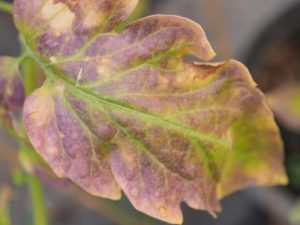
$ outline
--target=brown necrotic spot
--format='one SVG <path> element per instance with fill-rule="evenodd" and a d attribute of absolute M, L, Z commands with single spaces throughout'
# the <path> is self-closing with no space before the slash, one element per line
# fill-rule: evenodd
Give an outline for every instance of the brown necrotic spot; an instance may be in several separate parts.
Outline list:
<path fill-rule="evenodd" d="M 79 2 L 78 0 L 54 0 L 54 4 L 61 3 L 62 3 L 68 6 L 68 8 L 72 11 L 74 11 L 77 6 L 78 6 Z"/>

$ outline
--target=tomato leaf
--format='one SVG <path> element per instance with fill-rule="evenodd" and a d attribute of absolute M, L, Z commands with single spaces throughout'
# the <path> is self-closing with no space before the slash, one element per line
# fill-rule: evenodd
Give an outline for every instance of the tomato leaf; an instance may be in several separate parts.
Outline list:
<path fill-rule="evenodd" d="M 22 85 L 22 81 L 18 68 L 18 63 L 16 59 L 9 57 L 0 57 L 0 107 L 8 111 L 16 112 L 17 111 L 21 109 L 23 105 L 25 97 L 23 83 Z"/>
<path fill-rule="evenodd" d="M 183 17 L 159 15 L 147 17 L 136 21 L 118 33 L 113 30 L 129 16 L 137 2 L 136 0 L 80 0 L 34 0 L 29 2 L 24 0 L 14 0 L 15 22 L 23 37 L 28 50 L 44 70 L 47 75 L 47 79 L 43 86 L 27 98 L 24 109 L 24 120 L 30 140 L 37 151 L 50 165 L 56 174 L 61 177 L 68 177 L 91 194 L 112 199 L 119 199 L 121 188 L 135 207 L 142 212 L 170 223 L 182 223 L 180 204 L 183 200 L 192 208 L 207 210 L 213 214 L 220 210 L 219 199 L 232 192 L 251 185 L 266 184 L 286 184 L 286 179 L 283 167 L 283 149 L 279 133 L 271 112 L 265 104 L 263 95 L 257 88 L 246 68 L 241 64 L 233 60 L 217 63 L 184 62 L 183 58 L 188 55 L 193 55 L 204 61 L 212 59 L 215 55 L 201 27 L 195 23 Z"/>

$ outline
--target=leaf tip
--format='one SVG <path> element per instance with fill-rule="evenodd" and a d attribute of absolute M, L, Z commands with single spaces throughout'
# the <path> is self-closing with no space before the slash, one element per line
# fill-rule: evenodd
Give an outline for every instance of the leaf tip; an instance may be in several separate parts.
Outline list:
<path fill-rule="evenodd" d="M 213 59 L 217 56 L 216 52 L 214 51 L 212 47 L 210 47 L 207 59 L 207 61 L 209 61 Z"/>

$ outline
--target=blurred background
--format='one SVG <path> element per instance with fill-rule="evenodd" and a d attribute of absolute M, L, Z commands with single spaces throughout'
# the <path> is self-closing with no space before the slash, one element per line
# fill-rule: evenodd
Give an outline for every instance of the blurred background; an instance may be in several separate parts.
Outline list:
<path fill-rule="evenodd" d="M 140 0 L 140 5 L 135 15 L 144 15 L 160 13 L 181 15 L 197 21 L 206 31 L 208 38 L 218 55 L 216 61 L 232 58 L 238 59 L 247 65 L 259 87 L 266 94 L 268 102 L 274 112 L 281 131 L 285 146 L 286 160 L 286 166 L 291 184 L 286 187 L 260 188 L 252 188 L 233 194 L 222 201 L 223 211 L 217 220 L 212 218 L 208 213 L 192 210 L 183 204 L 185 225 L 295 225 L 300 224 L 300 205 L 298 201 L 300 190 L 300 47 L 300 0 L 294 0 Z M 125 197 L 119 203 L 92 197 L 78 189 L 60 189 L 44 184 L 50 225 L 162 225 L 165 224 L 135 211 Z M 30 197 L 26 186 L 15 185 L 19 183 L 11 179 L 13 171 L 19 167 L 17 157 L 17 144 L 4 132 L 0 131 L 0 193 L 0 207 L 4 197 L 9 198 L 11 206 L 10 213 L 13 225 L 30 225 L 32 221 Z M 10 15 L 0 12 L 0 55 L 8 55 L 17 56 L 19 52 L 18 37 Z M 10 188 L 4 188 L 7 184 Z"/>

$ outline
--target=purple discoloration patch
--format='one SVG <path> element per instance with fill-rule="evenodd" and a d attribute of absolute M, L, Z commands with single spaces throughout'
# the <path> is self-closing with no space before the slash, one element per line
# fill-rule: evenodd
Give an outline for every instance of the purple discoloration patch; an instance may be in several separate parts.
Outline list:
<path fill-rule="evenodd" d="M 40 89 L 27 99 L 24 110 L 24 122 L 33 145 L 49 164 L 56 174 L 61 177 L 68 177 L 87 191 L 93 194 L 113 199 L 120 199 L 120 190 L 114 179 L 108 162 L 109 158 L 106 147 L 103 141 L 94 135 L 77 114 L 78 109 L 62 96 L 63 87 L 54 90 L 49 87 L 45 90 Z M 108 139 L 106 134 L 102 139 Z"/>
<path fill-rule="evenodd" d="M 90 41 L 96 33 L 100 31 L 105 32 L 109 32 L 117 25 L 127 19 L 135 8 L 138 0 L 122 0 L 113 2 L 109 0 L 36 0 L 30 1 L 18 0 L 14 2 L 14 19 L 18 28 L 25 37 L 33 38 L 32 42 L 35 46 L 29 46 L 34 49 L 38 49 L 43 56 L 49 56 L 49 53 L 55 52 L 55 56 L 59 58 L 69 56 L 73 53 L 72 49 L 82 48 L 82 44 L 81 40 Z M 56 52 L 57 44 L 58 43 L 66 46 L 65 51 Z M 57 36 L 54 40 L 53 37 L 50 42 L 44 38 L 45 34 Z M 48 42 L 47 45 L 42 44 Z M 30 33 L 32 30 L 34 34 Z"/>
<path fill-rule="evenodd" d="M 115 177 L 130 200 L 138 210 L 145 212 L 154 217 L 176 224 L 182 222 L 182 214 L 180 208 L 180 204 L 183 199 L 191 206 L 198 209 L 203 209 L 218 210 L 219 206 L 216 199 L 207 199 L 206 190 L 202 190 L 205 186 L 202 185 L 204 182 L 201 177 L 188 181 L 186 180 L 179 174 L 174 171 L 166 170 L 160 165 L 166 163 L 158 159 L 154 160 L 152 159 L 160 156 L 153 153 L 149 155 L 147 153 L 143 153 L 136 149 L 135 145 L 129 141 L 125 142 L 124 138 L 121 137 L 122 144 L 118 145 L 120 147 L 112 152 L 112 166 Z M 211 181 L 205 180 L 205 183 L 209 185 Z M 177 166 L 177 172 L 180 166 Z M 209 191 L 214 192 L 211 188 Z M 179 161 L 175 160 L 177 164 Z"/>

